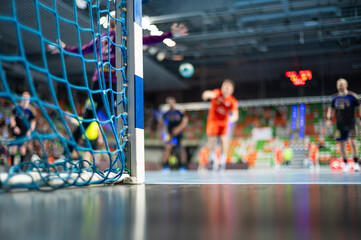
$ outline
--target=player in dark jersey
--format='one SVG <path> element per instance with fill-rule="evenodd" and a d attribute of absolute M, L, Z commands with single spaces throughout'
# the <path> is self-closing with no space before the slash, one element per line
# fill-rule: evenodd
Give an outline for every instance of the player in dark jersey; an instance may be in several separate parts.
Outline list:
<path fill-rule="evenodd" d="M 337 87 L 338 93 L 333 96 L 331 105 L 328 109 L 327 114 L 327 125 L 330 126 L 332 125 L 332 118 L 335 111 L 336 113 L 336 121 L 337 127 L 336 136 L 336 140 L 340 142 L 341 155 L 345 163 L 343 170 L 343 172 L 347 172 L 351 169 L 347 162 L 346 141 L 349 140 L 351 147 L 353 157 L 355 162 L 354 169 L 355 171 L 359 171 L 359 156 L 356 139 L 357 134 L 356 132 L 355 107 L 359 107 L 360 114 L 361 112 L 361 106 L 357 94 L 353 92 L 347 90 L 348 84 L 346 80 L 341 78 L 337 82 Z"/>
<path fill-rule="evenodd" d="M 30 95 L 27 91 L 22 94 L 22 100 L 20 105 L 16 105 L 12 112 L 13 114 L 10 119 L 10 129 L 13 137 L 18 140 L 27 136 L 30 136 L 31 132 L 34 131 L 36 124 L 35 118 L 30 108 Z M 21 159 L 20 160 L 22 163 L 25 159 L 27 143 L 28 142 L 24 142 L 24 143 L 12 145 L 11 144 L 10 149 L 11 165 L 13 165 L 16 152 L 19 150 Z"/>
<path fill-rule="evenodd" d="M 188 117 L 183 113 L 175 108 L 176 101 L 174 97 L 167 97 L 166 101 L 170 108 L 163 116 L 163 123 L 167 128 L 166 144 L 163 156 L 163 170 L 169 170 L 169 158 L 172 150 L 174 146 L 177 146 L 179 150 L 180 158 L 179 166 L 179 170 L 186 170 L 186 151 L 182 143 L 182 133 L 186 126 L 188 122 Z"/>

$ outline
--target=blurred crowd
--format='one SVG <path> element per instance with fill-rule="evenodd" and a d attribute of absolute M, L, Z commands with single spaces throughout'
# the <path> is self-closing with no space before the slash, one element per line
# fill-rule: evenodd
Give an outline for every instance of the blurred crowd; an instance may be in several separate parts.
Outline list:
<path fill-rule="evenodd" d="M 11 119 L 14 115 L 15 106 L 8 99 L 0 98 L 0 164 L 7 166 L 16 165 L 23 161 L 34 161 L 39 159 L 46 160 L 50 163 L 52 163 L 58 159 L 64 158 L 64 143 L 61 142 L 61 139 L 68 139 L 70 138 L 68 133 L 71 133 L 77 125 L 68 117 L 64 115 L 65 123 L 62 121 L 57 111 L 47 108 L 47 114 L 51 119 L 53 126 L 50 125 L 46 118 L 42 114 L 40 109 L 33 104 L 29 104 L 29 109 L 34 116 L 35 128 L 31 133 L 28 140 L 24 138 L 27 136 L 21 136 L 25 139 L 20 139 L 20 143 L 16 141 L 18 136 L 13 132 L 11 124 Z M 11 147 L 14 146 L 24 146 L 27 151 L 23 159 L 19 151 L 16 151 L 14 159 L 11 159 L 12 152 Z M 112 138 L 109 138 L 108 144 L 111 146 Z M 83 137 L 80 144 L 84 145 L 85 141 Z M 55 134 L 59 133 L 60 137 Z M 86 153 L 82 153 L 83 156 Z"/>

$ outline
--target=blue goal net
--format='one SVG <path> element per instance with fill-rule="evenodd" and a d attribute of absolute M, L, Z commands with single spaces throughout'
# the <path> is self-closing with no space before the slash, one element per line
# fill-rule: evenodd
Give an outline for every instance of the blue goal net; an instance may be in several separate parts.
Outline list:
<path fill-rule="evenodd" d="M 127 0 L 7 0 L 1 2 L 0 19 L 0 137 L 0 189 L 7 190 L 15 188 L 44 189 L 55 189 L 71 186 L 80 186 L 92 184 L 120 182 L 131 173 L 127 165 L 128 143 L 128 112 L 127 48 Z"/>

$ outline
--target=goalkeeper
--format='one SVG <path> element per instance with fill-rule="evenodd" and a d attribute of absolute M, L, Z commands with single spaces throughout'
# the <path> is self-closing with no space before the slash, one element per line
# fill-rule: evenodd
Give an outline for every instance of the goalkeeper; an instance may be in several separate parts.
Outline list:
<path fill-rule="evenodd" d="M 110 88 L 110 84 L 115 92 L 116 90 L 116 75 L 113 69 L 109 65 L 116 67 L 115 58 L 115 51 L 116 49 L 114 44 L 108 45 L 110 40 L 111 42 L 115 42 L 115 29 L 116 25 L 114 20 L 115 16 L 115 11 L 110 12 L 109 33 L 108 38 L 100 39 L 107 36 L 107 32 L 103 34 L 95 40 L 95 43 L 92 41 L 87 44 L 82 46 L 81 51 L 83 55 L 94 53 L 98 58 L 98 62 L 100 66 L 100 53 L 102 57 L 104 78 L 105 88 Z M 160 36 L 143 36 L 143 44 L 150 45 L 162 42 L 164 39 L 168 38 L 184 36 L 188 35 L 188 30 L 186 26 L 182 24 L 178 24 L 174 23 L 171 28 L 171 32 L 164 33 Z M 96 111 L 100 109 L 104 106 L 103 93 L 93 93 L 94 107 Z M 98 72 L 96 68 L 92 78 L 93 83 L 92 90 L 101 90 L 102 88 L 98 76 L 102 74 L 102 71 Z M 66 51 L 74 53 L 79 53 L 79 48 L 75 46 L 67 46 L 64 42 L 60 40 L 60 46 Z M 91 106 L 85 110 L 84 119 L 90 119 L 95 117 L 97 115 L 92 110 Z M 73 131 L 73 136 L 76 144 L 82 135 L 80 125 Z M 49 51 L 54 54 L 59 52 L 58 48 L 53 48 Z M 84 130 L 91 124 L 88 122 L 83 122 Z M 108 91 L 107 99 L 112 99 L 110 95 L 111 91 Z M 71 153 L 74 147 L 75 146 L 69 146 Z M 101 49 L 99 49 L 99 41 L 101 41 Z M 93 49 L 95 45 L 97 49 Z M 111 58 L 109 60 L 108 54 Z"/>

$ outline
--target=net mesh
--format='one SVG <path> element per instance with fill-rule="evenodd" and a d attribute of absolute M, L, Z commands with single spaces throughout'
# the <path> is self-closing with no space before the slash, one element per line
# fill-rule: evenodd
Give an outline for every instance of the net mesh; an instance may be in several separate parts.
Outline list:
<path fill-rule="evenodd" d="M 71 186 L 78 186 L 119 181 L 130 171 L 126 169 L 127 131 L 127 90 L 126 67 L 127 56 L 126 41 L 126 1 L 96 0 L 71 1 L 41 0 L 25 1 L 8 0 L 0 12 L 0 25 L 8 28 L 0 28 L 1 34 L 14 42 L 14 49 L 2 47 L 0 53 L 0 71 L 1 143 L 1 160 L 3 165 L 8 166 L 5 173 L 0 173 L 0 187 L 5 190 L 21 187 L 33 189 L 54 189 Z M 115 34 L 111 25 L 112 20 L 116 23 L 117 31 L 121 31 L 121 39 L 115 40 Z M 118 61 L 122 62 L 121 67 L 115 65 L 115 54 L 119 52 Z M 62 41 L 72 42 L 74 46 L 63 46 Z M 23 91 L 29 92 L 30 105 L 27 106 L 28 96 Z M 114 10 L 118 10 L 116 15 L 111 14 Z M 102 27 L 109 23 L 110 27 Z"/>

